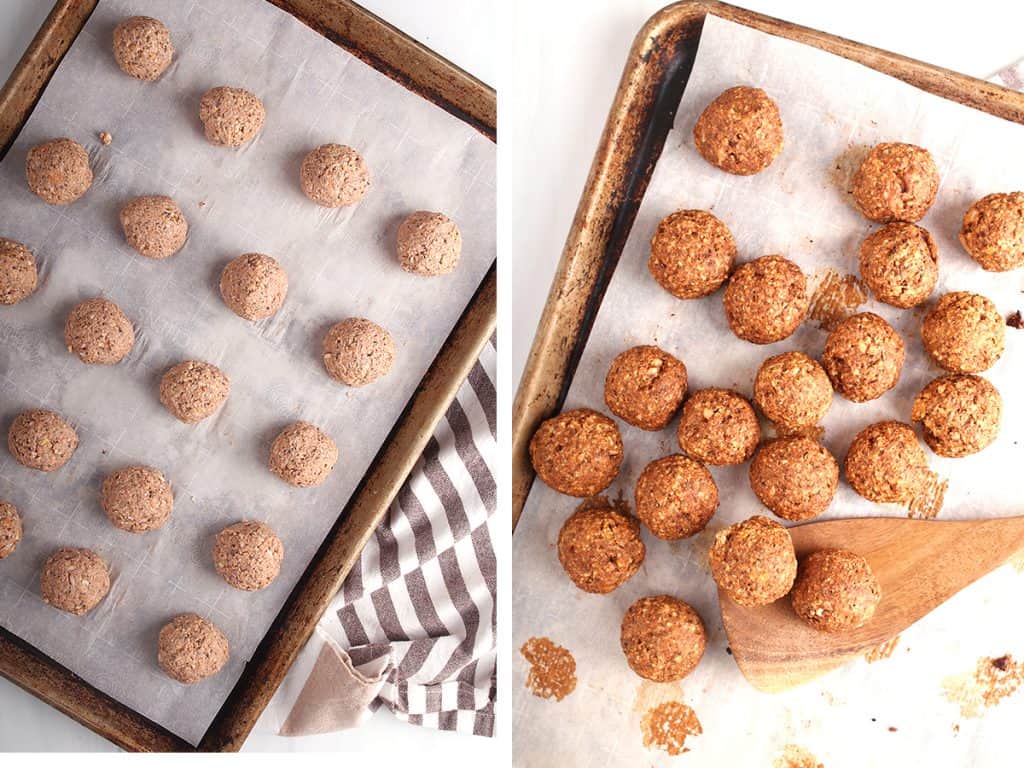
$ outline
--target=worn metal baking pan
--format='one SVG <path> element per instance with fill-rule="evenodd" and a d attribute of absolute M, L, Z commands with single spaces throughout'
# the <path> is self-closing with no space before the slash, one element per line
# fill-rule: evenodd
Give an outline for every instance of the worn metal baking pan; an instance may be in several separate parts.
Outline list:
<path fill-rule="evenodd" d="M 0 674 L 126 750 L 140 751 L 238 751 L 403 483 L 496 326 L 496 268 L 492 265 L 353 495 L 251 659 L 229 697 L 197 748 L 98 690 L 12 634 L 0 628 Z M 496 141 L 496 98 L 494 90 L 349 0 L 269 0 L 380 71 Z M 49 80 L 99 0 L 59 0 L 0 93 L 0 158 L 7 152 Z"/>
<path fill-rule="evenodd" d="M 705 17 L 709 14 L 816 47 L 894 76 L 928 92 L 1018 123 L 1024 123 L 1024 95 L 993 84 L 872 47 L 712 0 L 690 0 L 668 6 L 651 17 L 635 38 L 587 179 L 514 401 L 512 433 L 512 477 L 513 527 L 517 524 L 534 477 L 528 454 L 528 442 L 540 422 L 560 409 L 605 292 L 666 139 L 693 66 Z"/>

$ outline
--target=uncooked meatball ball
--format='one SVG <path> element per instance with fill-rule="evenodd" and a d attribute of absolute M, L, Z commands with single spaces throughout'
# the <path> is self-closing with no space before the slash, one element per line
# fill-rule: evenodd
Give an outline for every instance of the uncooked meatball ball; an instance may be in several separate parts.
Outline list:
<path fill-rule="evenodd" d="M 461 234 L 455 222 L 443 214 L 425 211 L 418 211 L 407 217 L 400 225 L 397 236 L 397 252 L 400 265 L 405 271 L 426 276 L 437 276 L 453 272 L 457 266 L 461 254 L 462 242 Z"/>
<path fill-rule="evenodd" d="M 791 596 L 794 611 L 803 621 L 816 630 L 832 633 L 853 630 L 866 624 L 873 615 L 881 599 L 881 588 L 867 560 L 862 556 L 845 549 L 827 549 L 812 553 L 801 561 L 798 575 Z"/>
<path fill-rule="evenodd" d="M 119 363 L 131 350 L 136 340 L 131 322 L 117 305 L 110 301 L 96 298 L 84 301 L 75 306 L 69 314 L 65 324 L 64 333 L 65 344 L 69 352 L 74 353 L 83 363 L 109 365 Z"/>
<path fill-rule="evenodd" d="M 926 457 L 911 426 L 895 421 L 887 421 L 870 425 L 857 434 L 851 444 L 845 460 L 845 471 L 847 479 L 854 491 L 864 498 L 879 503 L 907 503 L 912 501 L 923 489 L 931 476 Z"/>
<path fill-rule="evenodd" d="M 613 362 L 605 379 L 604 394 L 605 403 L 614 414 L 628 423 L 641 429 L 652 431 L 663 429 L 679 410 L 685 396 L 687 387 L 687 374 L 685 366 L 680 360 L 656 346 L 646 345 L 633 347 L 618 355 Z"/>
<path fill-rule="evenodd" d="M 960 242 L 974 260 L 987 271 L 1009 271 L 1024 265 L 1024 192 L 989 194 L 976 202 L 965 213 L 959 235 Z"/>
<path fill-rule="evenodd" d="M 823 366 L 837 392 L 853 402 L 864 402 L 876 399 L 894 387 L 899 379 L 905 357 L 905 346 L 901 337 L 884 319 L 873 313 L 866 312 L 853 315 L 842 322 L 828 336 L 822 358 Z"/>
<path fill-rule="evenodd" d="M 5 238 L 0 238 L 0 305 L 14 305 L 34 292 L 37 286 L 38 275 L 35 260 L 31 252 L 21 243 Z"/>
<path fill-rule="evenodd" d="M 78 143 L 68 138 L 60 138 L 36 145 L 29 150 L 26 162 L 26 178 L 30 190 L 47 203 L 55 205 L 64 205 L 69 204 L 80 198 L 89 188 L 93 180 L 93 175 L 85 149 Z"/>
<path fill-rule="evenodd" d="M 838 486 L 839 470 L 837 461 L 825 447 L 811 437 L 796 436 L 776 439 L 765 443 L 755 455 L 750 468 L 750 486 L 764 505 L 776 515 L 789 521 L 802 521 L 821 515 L 831 503 Z"/>
<path fill-rule="evenodd" d="M 307 197 L 322 206 L 333 208 L 354 205 L 364 197 L 370 186 L 370 172 L 365 162 L 357 151 L 348 146 L 330 143 L 319 146 L 305 156 L 300 169 L 300 184 Z"/>
<path fill-rule="evenodd" d="M 16 508 L 8 502 L 0 501 L 0 561 L 14 553 L 23 535 L 23 528 L 21 518 Z"/>
<path fill-rule="evenodd" d="M 252 140 L 262 128 L 265 117 L 265 110 L 261 101 L 252 93 L 244 89 L 222 86 L 211 89 L 204 93 L 200 101 L 199 115 L 204 127 L 206 137 L 210 143 L 221 146 L 238 147 Z"/>
<path fill-rule="evenodd" d="M 234 259 L 223 270 L 220 282 L 220 292 L 227 306 L 240 317 L 252 321 L 263 319 L 275 314 L 282 306 L 288 290 L 288 280 L 286 272 L 276 260 L 269 256 L 257 253 L 248 253 Z"/>
<path fill-rule="evenodd" d="M 737 337 L 758 344 L 768 344 L 783 340 L 794 332 L 807 314 L 809 303 L 806 278 L 797 265 L 777 254 L 761 257 L 738 267 L 727 283 L 724 294 L 724 305 L 729 326 Z"/>
<path fill-rule="evenodd" d="M 863 242 L 860 249 L 860 271 L 863 279 L 877 300 L 901 308 L 914 307 L 927 300 L 935 286 L 938 276 L 937 249 L 933 238 L 926 229 L 907 222 L 891 222 L 868 236 Z"/>
<path fill-rule="evenodd" d="M 230 384 L 228 377 L 217 367 L 205 362 L 193 360 L 186 360 L 172 367 L 162 376 L 160 387 L 160 402 L 174 417 L 187 424 L 195 424 L 212 415 L 220 408 L 228 396 Z"/>
<path fill-rule="evenodd" d="M 173 497 L 171 486 L 160 471 L 147 466 L 133 466 L 117 470 L 105 478 L 101 490 L 101 505 L 107 517 L 116 528 L 135 533 L 142 533 L 163 527 L 173 511 Z"/>
<path fill-rule="evenodd" d="M 640 537 L 639 523 L 634 519 L 607 506 L 578 510 L 567 519 L 560 531 L 557 544 L 559 561 L 568 576 L 579 589 L 593 594 L 608 594 L 637 573 L 645 557 L 645 547 Z"/>
<path fill-rule="evenodd" d="M 20 463 L 29 468 L 45 472 L 55 471 L 64 465 L 72 456 L 78 446 L 78 437 L 74 428 L 66 421 L 54 412 L 40 409 L 32 409 L 21 413 L 14 419 L 8 434 L 8 445 L 10 453 Z"/>
<path fill-rule="evenodd" d="M 996 306 L 986 297 L 968 292 L 954 292 L 943 295 L 923 320 L 921 331 L 924 348 L 935 363 L 942 368 L 953 373 L 980 373 L 991 367 L 1002 355 L 1005 345 L 1005 324 Z"/>
<path fill-rule="evenodd" d="M 647 465 L 638 479 L 636 489 L 636 513 L 640 520 L 657 537 L 667 540 L 676 540 L 692 536 L 702 531 L 715 512 L 718 505 L 719 496 L 717 487 L 711 473 L 699 462 L 682 455 L 671 455 L 654 461 Z"/>
<path fill-rule="evenodd" d="M 140 80 L 151 81 L 158 79 L 171 63 L 174 50 L 167 27 L 157 19 L 145 16 L 134 16 L 124 20 L 115 27 L 113 35 L 113 53 L 120 68 L 127 74 Z"/>
<path fill-rule="evenodd" d="M 729 173 L 740 175 L 753 175 L 767 168 L 782 151 L 784 143 L 783 128 L 778 106 L 762 89 L 744 86 L 738 86 L 724 90 L 702 113 L 694 126 L 694 139 L 697 150 L 711 164 Z"/>
<path fill-rule="evenodd" d="M 733 391 L 719 388 L 709 388 L 694 393 L 684 405 L 677 436 L 680 447 L 687 455 L 703 463 L 714 465 L 731 465 L 743 463 L 753 454 L 761 437 L 760 425 L 753 408 L 745 398 Z"/>
<path fill-rule="evenodd" d="M 542 481 L 558 492 L 577 497 L 589 497 L 602 491 L 612 483 L 618 474 L 623 458 L 623 443 L 618 428 L 613 420 L 591 409 L 582 408 L 564 412 L 543 422 L 532 437 L 529 448 L 532 465 Z"/>
<path fill-rule="evenodd" d="M 194 684 L 219 672 L 228 661 L 230 652 L 229 643 L 225 635 L 211 622 L 195 614 L 190 613 L 177 616 L 160 630 L 158 641 L 158 663 L 167 675 L 183 684 Z"/>
<path fill-rule="evenodd" d="M 229 585 L 240 590 L 251 591 L 262 590 L 271 584 L 279 574 L 284 554 L 284 547 L 279 537 L 268 525 L 253 521 L 243 521 L 227 527 L 217 534 L 213 554 L 215 568 Z"/>
<path fill-rule="evenodd" d="M 312 424 L 302 421 L 290 425 L 281 431 L 273 442 L 270 454 L 269 467 L 272 472 L 291 485 L 298 487 L 312 487 L 321 485 L 327 478 L 338 460 L 338 449 L 332 438 Z"/>
<path fill-rule="evenodd" d="M 734 239 L 726 225 L 709 212 L 698 210 L 682 210 L 665 217 L 659 224 L 652 239 L 648 268 L 655 280 L 666 290 L 681 300 L 699 298 L 714 293 L 727 279 L 737 253 Z"/>
<path fill-rule="evenodd" d="M 352 387 L 360 387 L 369 384 L 386 375 L 392 368 L 397 352 L 394 340 L 383 327 L 364 318 L 349 318 L 336 324 L 329 329 L 323 341 L 323 359 L 326 370 L 332 378 Z"/>
<path fill-rule="evenodd" d="M 812 428 L 822 420 L 830 408 L 833 400 L 833 390 L 828 377 L 821 365 L 803 353 L 794 351 L 780 354 L 766 359 L 759 368 L 754 381 L 754 401 L 766 416 L 781 432 L 796 432 Z"/>
<path fill-rule="evenodd" d="M 989 446 L 998 435 L 1001 421 L 1002 399 L 997 389 L 985 378 L 969 374 L 952 374 L 933 379 L 918 395 L 913 405 L 910 421 L 922 423 L 925 441 L 937 455 L 954 458 L 975 454 Z"/>
<path fill-rule="evenodd" d="M 886 223 L 893 221 L 915 222 L 922 218 L 931 206 L 936 196 L 939 184 L 938 172 L 932 156 L 926 149 L 907 143 L 881 143 L 871 149 L 854 175 L 851 192 L 856 206 L 865 217 L 875 222 Z"/>
<path fill-rule="evenodd" d="M 89 549 L 67 547 L 58 550 L 49 557 L 43 567 L 40 579 L 41 596 L 45 603 L 60 610 L 79 616 L 86 614 L 103 600 L 110 588 L 109 569 L 101 557 Z"/>
<path fill-rule="evenodd" d="M 719 531 L 709 552 L 709 562 L 713 578 L 717 584 L 733 602 L 746 607 L 767 605 L 785 596 L 791 589 L 797 573 L 797 561 L 791 536 L 783 526 L 763 516 L 758 515 Z"/>
<path fill-rule="evenodd" d="M 703 655 L 706 645 L 706 633 L 703 623 L 695 610 L 686 603 L 668 595 L 656 595 L 642 598 L 633 603 L 625 614 L 621 624 L 620 643 L 630 668 L 639 676 L 655 682 L 673 682 L 683 679 L 695 669 Z"/>
<path fill-rule="evenodd" d="M 120 221 L 126 240 L 130 246 L 143 256 L 155 259 L 164 259 L 176 253 L 185 243 L 188 232 L 188 224 L 180 208 L 172 198 L 165 196 L 142 196 L 129 201 L 120 211 Z"/>

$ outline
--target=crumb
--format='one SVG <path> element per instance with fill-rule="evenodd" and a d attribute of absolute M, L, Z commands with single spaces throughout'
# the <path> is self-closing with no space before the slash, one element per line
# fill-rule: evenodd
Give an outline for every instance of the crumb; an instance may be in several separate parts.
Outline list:
<path fill-rule="evenodd" d="M 112 140 L 112 137 L 110 133 L 106 131 L 99 132 L 99 139 L 102 144 L 106 146 L 111 144 Z"/>
<path fill-rule="evenodd" d="M 1024 327 L 1024 320 L 1019 309 L 1009 316 L 1006 322 L 1007 326 L 1017 329 Z"/>
<path fill-rule="evenodd" d="M 201 200 L 200 202 L 199 200 L 198 206 L 201 208 L 205 208 L 206 204 L 206 202 L 205 200 Z"/>

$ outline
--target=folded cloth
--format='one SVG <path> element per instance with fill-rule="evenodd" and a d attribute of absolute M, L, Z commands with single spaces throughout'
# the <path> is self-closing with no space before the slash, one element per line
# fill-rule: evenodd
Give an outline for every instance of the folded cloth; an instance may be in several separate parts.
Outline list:
<path fill-rule="evenodd" d="M 493 340 L 487 345 L 394 502 L 272 702 L 282 737 L 317 734 L 357 727 L 382 705 L 411 724 L 488 736 L 493 735 L 496 691 L 496 564 L 492 540 L 497 494 L 495 479 L 496 442 L 495 345 Z"/>

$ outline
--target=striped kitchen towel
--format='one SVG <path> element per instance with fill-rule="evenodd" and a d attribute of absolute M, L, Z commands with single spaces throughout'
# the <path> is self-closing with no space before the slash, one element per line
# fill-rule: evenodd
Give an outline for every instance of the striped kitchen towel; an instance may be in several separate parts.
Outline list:
<path fill-rule="evenodd" d="M 496 438 L 495 344 L 491 339 L 380 526 L 278 692 L 270 708 L 283 736 L 297 736 L 355 728 L 383 705 L 411 724 L 488 736 L 493 735 L 496 688 L 496 563 L 492 540 L 497 494 L 495 478 Z"/>

